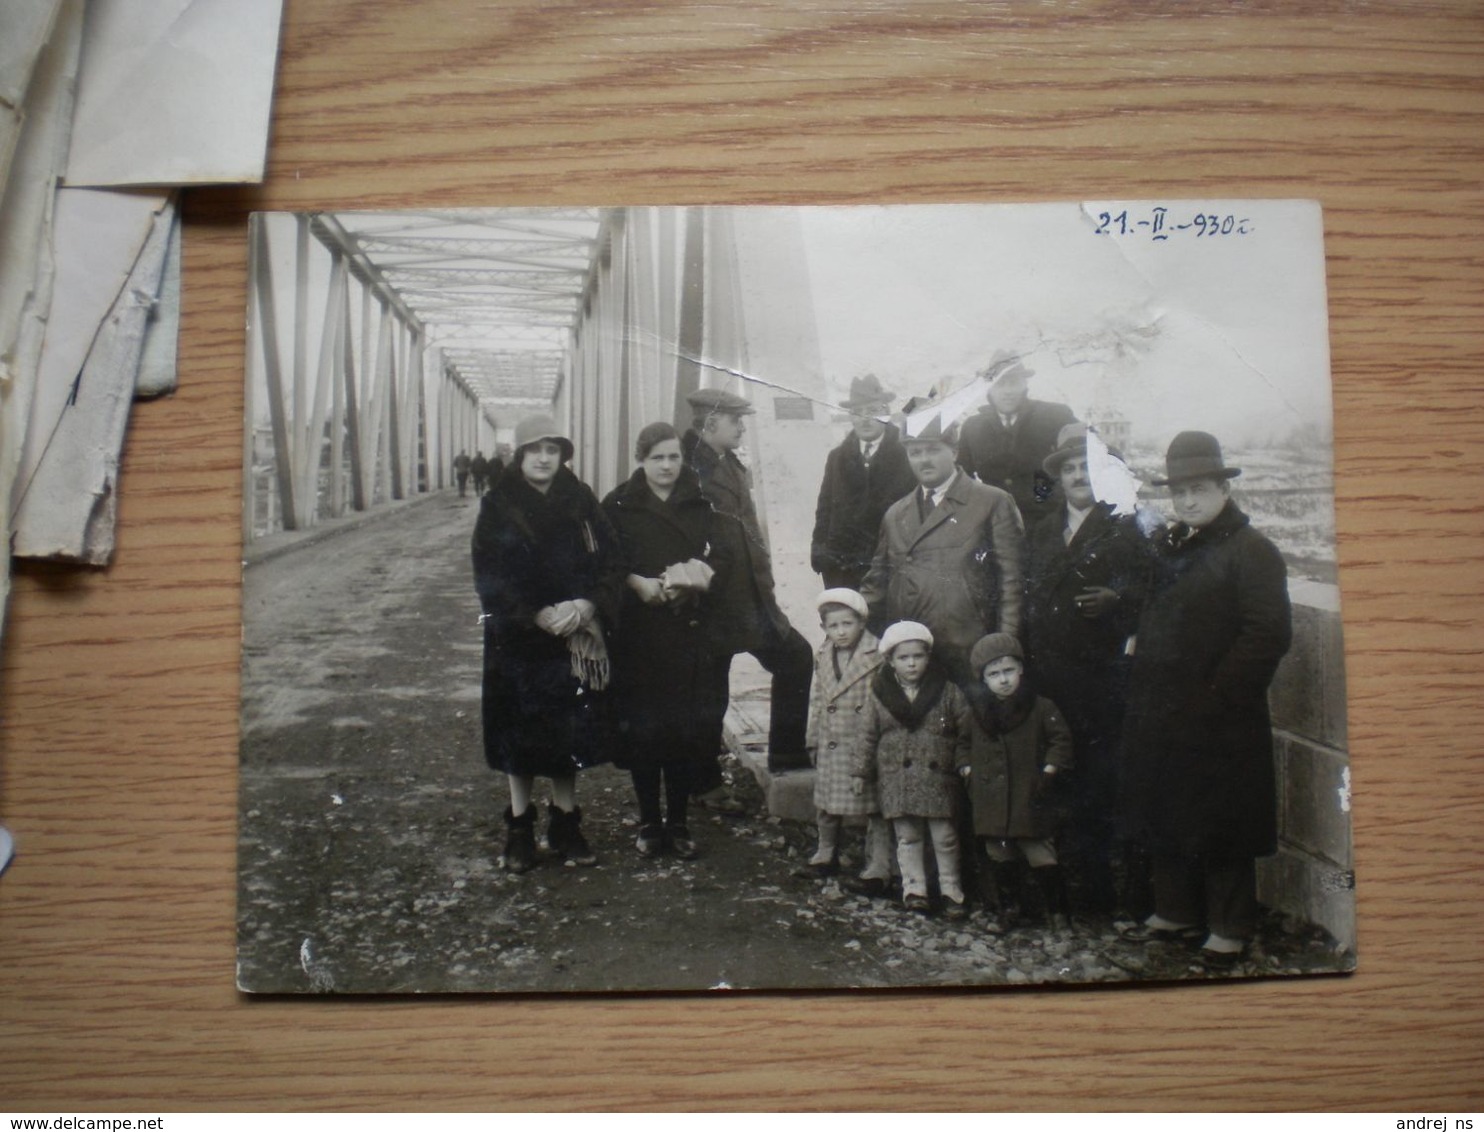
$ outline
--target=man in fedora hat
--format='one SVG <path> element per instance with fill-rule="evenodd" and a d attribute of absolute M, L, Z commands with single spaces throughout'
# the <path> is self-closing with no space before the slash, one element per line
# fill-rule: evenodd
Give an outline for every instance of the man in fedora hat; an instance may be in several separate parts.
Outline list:
<path fill-rule="evenodd" d="M 1124 735 L 1125 815 L 1132 832 L 1147 842 L 1153 861 L 1154 915 L 1126 935 L 1133 939 L 1204 939 L 1201 955 L 1208 968 L 1229 969 L 1242 959 L 1257 927 L 1256 859 L 1276 852 L 1276 788 L 1267 690 L 1292 637 L 1286 566 L 1275 545 L 1256 531 L 1231 498 L 1231 481 L 1242 469 L 1226 465 L 1216 437 L 1192 430 L 1176 436 L 1167 450 L 1165 478 L 1152 481 L 1169 489 L 1178 521 L 1159 539 L 1154 585 L 1139 619 Z"/>
<path fill-rule="evenodd" d="M 1018 355 L 1000 350 L 978 375 L 987 387 L 988 403 L 963 424 L 959 461 L 966 472 L 983 482 L 1010 492 L 1028 527 L 1055 508 L 1053 479 L 1045 474 L 1041 464 L 1056 445 L 1060 430 L 1075 420 L 1071 409 L 1064 404 L 1030 399 L 1028 381 L 1035 374 Z"/>
<path fill-rule="evenodd" d="M 744 418 L 756 411 L 746 399 L 721 389 L 702 388 L 686 396 L 693 413 L 693 425 L 681 439 L 686 461 L 698 477 L 702 492 L 723 519 L 719 528 L 728 542 L 723 551 L 730 565 L 714 604 L 717 695 L 724 710 L 731 658 L 740 651 L 752 654 L 772 676 L 768 768 L 775 773 L 810 767 L 805 745 L 809 693 L 813 672 L 813 650 L 777 605 L 770 554 L 751 494 L 751 475 L 736 454 L 746 430 Z M 718 792 L 722 787 L 720 771 L 708 765 L 706 780 L 697 785 L 696 794 L 728 810 L 734 808 Z M 716 718 L 719 750 L 721 715 Z"/>
<path fill-rule="evenodd" d="M 944 427 L 941 415 L 931 414 L 905 435 L 903 443 L 918 486 L 887 509 L 883 518 L 872 564 L 861 590 L 872 608 L 873 624 L 907 619 L 928 625 L 934 635 L 936 653 L 955 681 L 968 688 L 975 684 L 968 661 L 973 644 L 988 633 L 1005 632 L 1018 636 L 1021 628 L 1023 527 L 1012 497 L 1002 490 L 971 479 L 957 464 L 957 437 L 953 426 Z"/>
<path fill-rule="evenodd" d="M 841 405 L 851 413 L 851 432 L 829 453 L 818 497 L 811 549 L 811 567 L 823 577 L 825 587 L 859 590 L 873 556 L 882 517 L 889 506 L 912 490 L 916 483 L 896 426 L 885 420 L 896 395 L 884 389 L 875 374 L 852 379 L 849 398 Z"/>
<path fill-rule="evenodd" d="M 1069 867 L 1082 888 L 1081 901 L 1097 914 L 1113 915 L 1119 903 L 1113 865 L 1118 857 L 1135 884 L 1124 892 L 1123 905 L 1141 916 L 1147 913 L 1147 864 L 1115 839 L 1119 745 L 1127 693 L 1128 649 L 1149 584 L 1152 555 L 1132 516 L 1117 516 L 1111 503 L 1097 498 L 1089 468 L 1089 428 L 1076 421 L 1059 431 L 1056 448 L 1043 460 L 1043 471 L 1061 486 L 1061 499 L 1052 512 L 1027 530 L 1026 661 L 1037 691 L 1058 705 L 1073 734 L 1076 772 L 1071 778 L 1074 819 L 1067 828 Z M 1122 455 L 1109 447 L 1107 455 L 1121 462 Z"/>

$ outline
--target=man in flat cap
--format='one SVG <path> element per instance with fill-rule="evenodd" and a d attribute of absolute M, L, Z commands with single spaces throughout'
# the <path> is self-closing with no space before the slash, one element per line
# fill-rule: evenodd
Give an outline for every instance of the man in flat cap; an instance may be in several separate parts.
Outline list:
<path fill-rule="evenodd" d="M 896 426 L 885 420 L 896 395 L 886 391 L 873 373 L 852 380 L 849 398 L 841 405 L 851 413 L 851 432 L 829 453 L 817 503 L 811 550 L 811 567 L 822 576 L 825 588 L 859 589 L 873 558 L 882 516 L 890 505 L 911 491 L 916 483 Z"/>
<path fill-rule="evenodd" d="M 967 473 L 986 483 L 1011 493 L 1028 528 L 1055 508 L 1053 479 L 1044 473 L 1042 462 L 1055 447 L 1060 430 L 1075 420 L 1071 409 L 1064 404 L 1030 399 L 1028 383 L 1034 373 L 1018 355 L 1000 350 L 978 375 L 987 387 L 988 403 L 962 425 L 960 464 Z"/>
<path fill-rule="evenodd" d="M 1177 434 L 1166 453 L 1166 477 L 1152 482 L 1169 488 L 1177 521 L 1159 540 L 1154 584 L 1139 620 L 1124 736 L 1125 816 L 1133 832 L 1147 840 L 1153 862 L 1154 916 L 1124 935 L 1135 940 L 1204 940 L 1200 957 L 1209 968 L 1230 969 L 1242 961 L 1257 928 L 1256 859 L 1277 852 L 1276 786 L 1267 691 L 1292 638 L 1286 564 L 1274 544 L 1255 530 L 1231 498 L 1231 481 L 1242 469 L 1226 466 L 1216 436 L 1194 431 Z"/>
<path fill-rule="evenodd" d="M 945 664 L 952 679 L 967 689 L 976 685 L 968 660 L 973 644 L 986 634 L 1003 631 L 1018 636 L 1021 631 L 1023 530 L 1020 516 L 1008 492 L 972 479 L 957 465 L 957 440 L 953 427 L 945 429 L 939 415 L 929 415 L 929 419 L 906 432 L 903 443 L 918 486 L 885 511 L 872 564 L 861 590 L 872 608 L 874 622 L 909 620 L 925 623 L 934 634 L 934 653 Z"/>
<path fill-rule="evenodd" d="M 1076 772 L 1071 778 L 1075 819 L 1066 828 L 1070 872 L 1082 886 L 1081 902 L 1095 913 L 1112 916 L 1120 905 L 1113 867 L 1116 858 L 1124 860 L 1135 883 L 1123 896 L 1124 909 L 1136 915 L 1147 915 L 1147 862 L 1118 844 L 1115 838 L 1119 750 L 1131 657 L 1128 649 L 1150 581 L 1152 552 L 1131 515 L 1117 516 L 1111 503 L 1098 499 L 1089 468 L 1089 428 L 1075 421 L 1061 429 L 1055 450 L 1043 460 L 1043 470 L 1061 485 L 1061 502 L 1027 532 L 1026 664 L 1039 692 L 1058 705 L 1073 734 Z M 1121 463 L 1121 453 L 1104 446 L 1108 457 Z"/>
<path fill-rule="evenodd" d="M 702 491 L 722 519 L 720 529 L 728 541 L 727 556 L 733 564 L 715 600 L 715 646 L 718 651 L 716 680 L 723 705 L 732 656 L 743 651 L 752 654 L 772 676 L 768 768 L 775 773 L 809 768 L 810 764 L 805 746 L 809 693 L 813 672 L 813 650 L 776 604 L 770 554 L 752 498 L 750 473 L 735 454 L 745 434 L 744 417 L 755 411 L 749 401 L 724 390 L 702 387 L 686 397 L 693 411 L 693 425 L 681 440 L 686 460 L 699 479 Z M 722 788 L 719 768 L 705 772 L 710 780 L 697 785 L 696 793 L 705 800 Z"/>

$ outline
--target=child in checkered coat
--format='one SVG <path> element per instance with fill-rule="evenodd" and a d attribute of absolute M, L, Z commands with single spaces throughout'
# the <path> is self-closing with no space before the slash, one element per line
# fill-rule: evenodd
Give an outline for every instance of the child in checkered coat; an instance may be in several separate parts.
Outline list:
<path fill-rule="evenodd" d="M 830 876 L 837 872 L 839 833 L 847 818 L 867 817 L 866 860 L 860 878 L 845 878 L 842 888 L 869 896 L 885 896 L 890 878 L 892 840 L 890 826 L 880 815 L 875 789 L 859 792 L 859 780 L 852 778 L 850 767 L 863 738 L 871 678 L 882 664 L 876 637 L 866 629 L 868 610 L 864 598 L 853 589 L 831 588 L 815 599 L 826 639 L 816 652 L 806 743 L 816 770 L 815 793 L 819 845 L 808 866 L 819 876 Z"/>

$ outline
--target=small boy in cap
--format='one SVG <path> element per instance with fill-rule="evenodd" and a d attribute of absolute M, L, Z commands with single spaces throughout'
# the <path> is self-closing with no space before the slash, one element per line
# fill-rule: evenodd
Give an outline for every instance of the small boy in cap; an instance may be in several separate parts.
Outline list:
<path fill-rule="evenodd" d="M 883 815 L 893 821 L 902 878 L 904 908 L 925 915 L 930 913 L 924 842 L 930 836 L 935 856 L 944 918 L 955 922 L 967 919 L 968 911 L 961 882 L 959 840 L 955 819 L 957 795 L 955 768 L 967 761 L 972 728 L 971 712 L 964 695 L 933 658 L 933 634 L 924 624 L 900 620 L 886 628 L 879 646 L 887 661 L 872 678 L 864 741 L 858 748 L 852 770 L 857 792 L 863 795 L 875 786 Z"/>
<path fill-rule="evenodd" d="M 808 865 L 817 876 L 831 876 L 837 871 L 839 833 L 846 817 L 867 817 L 866 860 L 860 879 L 841 886 L 863 895 L 884 896 L 890 876 L 891 831 L 880 814 L 875 789 L 858 790 L 850 772 L 856 751 L 865 739 L 865 714 L 870 698 L 870 680 L 882 664 L 877 638 L 865 628 L 869 609 L 859 593 L 846 587 L 824 590 L 815 600 L 826 639 L 816 652 L 806 744 L 816 769 L 814 798 L 817 812 L 818 846 Z"/>
<path fill-rule="evenodd" d="M 1015 916 L 1022 860 L 1027 863 L 1042 895 L 1048 923 L 1055 931 L 1069 928 L 1067 897 L 1053 840 L 1055 815 L 1047 797 L 1056 778 L 1072 766 L 1073 748 L 1071 732 L 1052 702 L 1035 694 L 1023 680 L 1024 658 L 1020 643 L 1010 634 L 996 633 L 981 638 L 971 651 L 970 664 L 989 694 L 974 698 L 972 740 L 958 770 L 967 781 L 975 835 L 989 858 L 1002 927 L 1009 927 Z"/>

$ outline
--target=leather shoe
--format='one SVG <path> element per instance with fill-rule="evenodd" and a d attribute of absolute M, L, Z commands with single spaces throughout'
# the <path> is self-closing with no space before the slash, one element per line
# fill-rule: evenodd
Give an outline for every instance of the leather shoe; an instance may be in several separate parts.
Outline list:
<path fill-rule="evenodd" d="M 665 842 L 672 853 L 681 860 L 693 860 L 700 856 L 700 851 L 687 826 L 674 825 L 665 828 Z"/>
<path fill-rule="evenodd" d="M 724 786 L 720 786 L 695 797 L 695 801 L 708 811 L 730 816 L 740 816 L 747 813 L 746 806 Z"/>
<path fill-rule="evenodd" d="M 887 883 L 883 878 L 869 877 L 845 876 L 839 882 L 840 888 L 845 892 L 874 899 L 880 899 L 886 897 L 888 893 Z"/>
<path fill-rule="evenodd" d="M 1192 926 L 1173 929 L 1155 927 L 1141 923 L 1120 932 L 1120 938 L 1126 942 L 1139 943 L 1173 943 L 1194 944 L 1204 940 L 1206 933 L 1202 927 Z"/>
<path fill-rule="evenodd" d="M 779 774 L 812 769 L 812 764 L 806 751 L 790 753 L 769 751 L 767 758 L 767 769 L 770 774 Z"/>
<path fill-rule="evenodd" d="M 1199 950 L 1199 959 L 1201 963 L 1207 970 L 1216 971 L 1231 971 L 1247 958 L 1248 947 L 1245 945 L 1238 951 L 1233 952 L 1212 950 L 1204 947 Z"/>
<path fill-rule="evenodd" d="M 907 894 L 903 899 L 903 906 L 907 911 L 922 915 L 929 915 L 931 911 L 931 904 L 927 896 L 918 894 Z"/>

